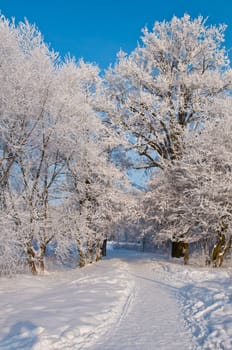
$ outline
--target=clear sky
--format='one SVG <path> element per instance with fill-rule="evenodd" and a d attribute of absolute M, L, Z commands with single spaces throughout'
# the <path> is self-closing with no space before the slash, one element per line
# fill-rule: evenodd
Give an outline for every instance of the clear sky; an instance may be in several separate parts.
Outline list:
<path fill-rule="evenodd" d="M 136 46 L 141 34 L 141 29 L 146 25 L 151 29 L 154 22 L 164 20 L 170 20 L 173 15 L 181 16 L 187 12 L 194 18 L 200 14 L 205 17 L 209 17 L 209 23 L 217 24 L 222 23 L 228 24 L 226 41 L 228 48 L 232 47 L 232 0 L 117 0 L 113 1 L 109 0 L 0 0 L 0 10 L 7 18 L 14 17 L 17 22 L 26 18 L 32 23 L 36 24 L 44 36 L 46 42 L 63 56 L 68 52 L 77 58 L 83 57 L 85 61 L 97 63 L 102 69 L 106 68 L 115 61 L 116 53 L 121 49 L 127 52 L 132 51 Z"/>

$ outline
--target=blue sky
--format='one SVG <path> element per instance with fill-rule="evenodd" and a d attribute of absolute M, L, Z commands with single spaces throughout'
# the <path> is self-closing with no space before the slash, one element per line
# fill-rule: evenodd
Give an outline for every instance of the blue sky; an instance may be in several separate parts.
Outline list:
<path fill-rule="evenodd" d="M 98 0 L 0 0 L 0 10 L 8 18 L 15 17 L 16 21 L 23 20 L 25 16 L 31 23 L 35 23 L 43 34 L 46 42 L 63 56 L 68 52 L 77 58 L 83 57 L 87 62 L 96 62 L 102 69 L 106 68 L 115 61 L 116 54 L 120 48 L 127 52 L 132 51 L 136 46 L 141 34 L 141 29 L 146 25 L 151 29 L 154 22 L 164 20 L 170 20 L 173 15 L 181 16 L 187 12 L 194 18 L 200 14 L 205 17 L 209 17 L 209 23 L 226 23 L 229 27 L 227 30 L 227 46 L 232 48 L 232 0 L 116 0 L 114 1 Z"/>

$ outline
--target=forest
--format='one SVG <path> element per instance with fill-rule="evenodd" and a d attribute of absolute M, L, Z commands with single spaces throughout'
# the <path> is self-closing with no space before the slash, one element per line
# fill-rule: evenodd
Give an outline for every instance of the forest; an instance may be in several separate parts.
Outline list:
<path fill-rule="evenodd" d="M 43 273 L 47 269 L 46 260 L 50 255 L 58 264 L 75 264 L 81 267 L 100 259 L 105 253 L 107 239 L 114 239 L 117 232 L 135 242 L 142 240 L 149 251 L 155 246 L 164 247 L 171 242 L 178 243 L 186 264 L 194 248 L 211 266 L 221 266 L 231 247 L 232 185 L 232 120 L 231 116 L 232 96 L 232 71 L 228 52 L 225 45 L 225 25 L 208 25 L 206 19 L 200 16 L 193 19 L 187 14 L 180 18 L 174 16 L 170 22 L 155 22 L 153 29 L 143 28 L 141 41 L 131 53 L 119 52 L 114 64 L 102 73 L 98 65 L 68 56 L 63 60 L 45 41 L 37 26 L 26 21 L 18 23 L 1 15 L 0 20 L 0 223 L 1 229 L 0 252 L 0 275 L 10 275 L 28 270 L 33 274 Z M 142 171 L 146 180 L 141 186 L 133 184 L 133 175 Z"/>

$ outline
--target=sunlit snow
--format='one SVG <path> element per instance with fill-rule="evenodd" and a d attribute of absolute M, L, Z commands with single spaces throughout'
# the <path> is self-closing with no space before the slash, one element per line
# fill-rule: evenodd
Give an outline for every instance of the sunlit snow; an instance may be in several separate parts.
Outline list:
<path fill-rule="evenodd" d="M 80 269 L 76 269 L 69 271 L 55 272 L 42 276 L 19 275 L 11 279 L 1 278 L 0 293 L 1 314 L 0 319 L 0 349 L 5 350 L 39 350 L 44 349 L 52 350 L 67 349 L 78 350 L 85 349 L 98 350 L 102 349 L 111 350 L 139 350 L 212 349 L 230 350 L 232 346 L 232 271 L 228 269 L 218 269 L 187 266 L 183 266 L 181 262 L 161 259 L 152 254 L 119 249 L 109 251 L 108 257 L 96 264 Z"/>

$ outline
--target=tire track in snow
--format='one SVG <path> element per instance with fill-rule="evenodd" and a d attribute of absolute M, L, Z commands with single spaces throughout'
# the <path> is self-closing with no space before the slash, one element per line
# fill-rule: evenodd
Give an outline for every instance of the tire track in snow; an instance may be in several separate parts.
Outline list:
<path fill-rule="evenodd" d="M 135 299 L 135 288 L 133 288 L 131 292 L 127 298 L 122 310 L 122 311 L 119 317 L 118 323 L 121 323 L 123 319 L 125 319 Z"/>

